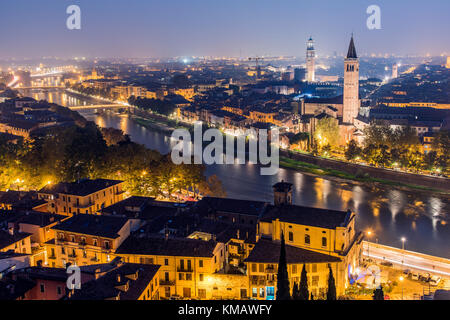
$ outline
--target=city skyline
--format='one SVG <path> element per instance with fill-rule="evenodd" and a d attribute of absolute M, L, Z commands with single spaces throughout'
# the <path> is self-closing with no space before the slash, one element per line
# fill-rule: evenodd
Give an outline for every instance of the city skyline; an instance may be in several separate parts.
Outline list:
<path fill-rule="evenodd" d="M 4 4 L 0 18 L 0 27 L 5 33 L 0 58 L 39 58 L 45 56 L 68 58 L 78 57 L 97 58 L 154 58 L 192 56 L 240 57 L 253 56 L 289 56 L 304 57 L 307 40 L 311 35 L 314 39 L 318 57 L 345 53 L 348 39 L 353 32 L 361 57 L 367 54 L 428 55 L 436 56 L 449 53 L 450 49 L 443 37 L 450 29 L 450 23 L 445 16 L 450 6 L 449 2 L 438 0 L 428 1 L 426 7 L 418 1 L 397 1 L 393 3 L 378 1 L 381 12 L 381 30 L 369 30 L 365 24 L 369 15 L 365 11 L 371 3 L 351 0 L 344 3 L 336 3 L 326 0 L 313 4 L 303 3 L 287 0 L 280 2 L 267 1 L 240 3 L 234 1 L 218 4 L 201 0 L 186 2 L 176 0 L 163 4 L 152 1 L 144 3 L 135 0 L 109 5 L 102 0 L 91 3 L 87 1 L 71 1 L 57 2 L 49 0 L 31 3 L 20 0 L 13 3 Z M 81 30 L 68 30 L 66 26 L 66 8 L 74 3 L 81 7 Z M 19 23 L 18 21 L 33 21 L 33 23 Z"/>

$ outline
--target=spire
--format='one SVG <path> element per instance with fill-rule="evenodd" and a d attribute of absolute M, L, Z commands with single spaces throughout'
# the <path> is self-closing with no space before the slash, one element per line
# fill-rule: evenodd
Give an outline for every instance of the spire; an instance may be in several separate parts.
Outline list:
<path fill-rule="evenodd" d="M 351 39 L 347 56 L 347 59 L 357 59 L 358 57 L 357 58 L 356 47 L 355 49 L 353 34 Z"/>

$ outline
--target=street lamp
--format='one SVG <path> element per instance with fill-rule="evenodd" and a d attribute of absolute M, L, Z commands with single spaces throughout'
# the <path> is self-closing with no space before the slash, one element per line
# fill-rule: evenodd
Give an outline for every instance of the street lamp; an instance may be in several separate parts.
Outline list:
<path fill-rule="evenodd" d="M 402 244 L 402 255 L 403 253 L 402 262 L 402 271 L 403 269 L 404 262 L 405 252 L 405 246 L 406 238 L 404 237 L 401 238 Z"/>
<path fill-rule="evenodd" d="M 402 294 L 401 298 L 402 296 L 401 300 L 404 300 L 404 289 L 403 285 L 404 277 L 402 276 L 401 275 L 399 279 L 400 281 L 402 290 Z"/>

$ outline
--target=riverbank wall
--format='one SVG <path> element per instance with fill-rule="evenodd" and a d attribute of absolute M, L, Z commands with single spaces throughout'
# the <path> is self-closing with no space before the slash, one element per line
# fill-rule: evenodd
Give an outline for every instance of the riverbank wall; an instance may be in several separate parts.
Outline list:
<path fill-rule="evenodd" d="M 305 162 L 324 168 L 338 170 L 352 175 L 359 176 L 367 175 L 373 178 L 384 180 L 397 182 L 405 184 L 421 186 L 429 188 L 438 189 L 446 191 L 450 191 L 450 179 L 441 177 L 435 177 L 429 176 L 383 169 L 374 167 L 366 166 L 350 163 L 330 159 L 320 158 L 305 154 L 296 153 L 280 150 L 280 156 L 295 160 Z"/>

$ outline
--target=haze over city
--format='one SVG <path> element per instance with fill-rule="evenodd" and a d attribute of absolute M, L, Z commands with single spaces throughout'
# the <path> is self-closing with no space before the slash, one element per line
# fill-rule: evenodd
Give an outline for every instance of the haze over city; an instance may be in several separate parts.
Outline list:
<path fill-rule="evenodd" d="M 132 58 L 188 56 L 229 56 L 238 57 L 274 55 L 303 56 L 306 38 L 314 36 L 319 57 L 323 55 L 343 54 L 350 34 L 354 33 L 360 54 L 431 55 L 447 55 L 450 49 L 447 39 L 450 29 L 450 21 L 448 17 L 450 2 L 446 0 L 431 0 L 426 2 L 414 0 L 378 1 L 349 0 L 345 1 L 324 0 L 311 2 L 296 0 L 228 1 L 224 2 L 203 0 L 143 1 L 139 0 L 119 1 L 98 0 L 94 1 L 60 1 L 50 0 L 34 1 L 17 0 L 2 3 L 0 15 L 0 29 L 2 33 L 2 46 L 0 58 L 37 58 L 47 56 L 66 58 L 81 56 L 89 58 L 100 57 L 121 57 Z M 67 30 L 66 25 L 66 8 L 74 3 L 80 7 L 82 19 L 81 30 Z M 366 23 L 368 16 L 365 9 L 373 3 L 381 7 L 381 30 L 368 30 Z"/>

